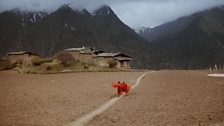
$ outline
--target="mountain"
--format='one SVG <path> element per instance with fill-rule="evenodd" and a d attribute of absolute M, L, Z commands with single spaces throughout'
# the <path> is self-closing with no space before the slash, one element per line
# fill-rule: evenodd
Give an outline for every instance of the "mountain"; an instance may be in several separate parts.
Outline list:
<path fill-rule="evenodd" d="M 189 16 L 183 17 L 171 22 L 158 26 L 154 28 L 147 34 L 142 34 L 140 35 L 152 42 L 159 47 L 162 47 L 167 53 L 170 57 L 169 62 L 171 68 L 197 69 L 203 69 L 208 68 L 216 64 L 220 66 L 224 66 L 224 10 L 224 6 L 214 8 L 196 13 Z"/>
<path fill-rule="evenodd" d="M 144 36 L 145 33 L 147 35 L 148 33 L 149 35 L 152 30 L 152 28 L 148 27 L 139 27 L 132 30 L 136 31 L 135 32 L 143 36 Z"/>
<path fill-rule="evenodd" d="M 133 63 L 134 67 L 141 68 L 159 68 L 165 65 L 159 60 L 165 59 L 165 54 L 161 53 L 154 45 L 142 38 L 120 20 L 109 6 L 103 6 L 91 13 L 84 9 L 82 10 L 76 10 L 72 9 L 69 5 L 63 5 L 55 11 L 51 13 L 47 12 L 24 12 L 17 9 L 9 11 L 2 12 L 0 15 L 0 55 L 2 56 L 11 51 L 18 51 L 23 50 L 35 52 L 40 54 L 43 56 L 52 56 L 59 51 L 67 48 L 88 46 L 103 50 L 107 52 L 123 52 L 133 57 L 134 59 Z"/>
<path fill-rule="evenodd" d="M 180 32 L 186 28 L 184 27 L 187 27 L 192 21 L 193 19 L 194 21 L 195 16 L 191 15 L 193 16 L 182 17 L 174 21 L 163 24 L 154 28 L 150 28 L 150 30 L 142 30 L 141 32 L 137 33 L 144 38 L 150 41 L 152 41 L 158 38 L 158 37 L 174 33 L 176 33 Z"/>

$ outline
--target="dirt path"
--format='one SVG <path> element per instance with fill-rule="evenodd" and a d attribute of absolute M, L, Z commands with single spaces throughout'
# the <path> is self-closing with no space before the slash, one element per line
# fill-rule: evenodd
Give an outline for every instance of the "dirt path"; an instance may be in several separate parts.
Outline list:
<path fill-rule="evenodd" d="M 105 103 L 93 111 L 89 113 L 88 113 L 82 117 L 71 123 L 66 126 L 83 126 L 93 119 L 95 117 L 100 115 L 101 114 L 113 105 L 124 96 L 124 94 L 119 97 L 115 97 L 107 101 L 105 102 L 107 103 Z M 135 83 L 132 87 L 131 89 L 133 90 L 135 88 L 140 84 L 140 81 L 149 73 L 145 73 L 143 74 L 139 77 L 138 78 Z"/>
<path fill-rule="evenodd" d="M 28 74 L 18 74 L 12 71 L 0 71 L 0 126 L 61 126 L 73 121 L 87 114 L 87 113 L 96 109 L 96 107 L 104 103 L 110 99 L 116 94 L 116 90 L 112 88 L 111 84 L 116 81 L 123 81 L 131 83 L 139 77 L 143 72 L 90 72 L 78 73 L 56 74 L 41 75 L 35 74 L 36 75 Z"/>
<path fill-rule="evenodd" d="M 224 126 L 224 78 L 216 78 L 207 76 L 210 71 L 158 71 L 153 73 L 151 72 L 142 80 L 140 85 L 127 97 L 123 98 L 113 106 L 101 115 L 96 117 L 90 122 L 88 126 L 154 126 Z"/>
<path fill-rule="evenodd" d="M 162 71 L 150 72 L 141 80 L 141 84 L 134 89 L 127 97 L 123 97 L 103 113 L 94 117 L 87 125 L 90 126 L 173 126 L 224 126 L 224 78 L 208 77 L 208 74 L 217 73 L 217 71 Z M 116 90 L 110 85 L 115 81 L 124 81 L 128 83 L 132 83 L 145 72 L 91 72 L 77 73 L 61 74 L 39 75 L 34 75 L 30 74 L 26 75 L 18 74 L 12 71 L 0 71 L 0 126 L 63 126 L 80 118 L 102 105 L 115 96 Z"/>

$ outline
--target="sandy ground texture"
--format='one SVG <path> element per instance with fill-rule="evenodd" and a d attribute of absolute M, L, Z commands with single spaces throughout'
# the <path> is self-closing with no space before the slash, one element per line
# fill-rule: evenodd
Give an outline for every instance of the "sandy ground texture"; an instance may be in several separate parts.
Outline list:
<path fill-rule="evenodd" d="M 120 80 L 121 81 L 125 81 L 129 83 L 133 83 L 143 72 L 88 72 L 78 73 L 56 74 L 41 75 L 35 74 L 18 74 L 12 71 L 0 71 L 0 126 L 62 126 L 71 122 L 93 110 L 98 106 L 104 103 L 115 96 L 116 90 L 111 86 L 112 82 Z"/>
<path fill-rule="evenodd" d="M 97 116 L 91 121 L 89 122 L 88 126 L 224 126 L 224 78 L 216 78 L 206 76 L 212 71 L 158 71 L 154 72 L 151 72 L 142 80 L 140 85 L 130 94 L 128 96 L 124 97 L 113 106 L 101 115 Z"/>

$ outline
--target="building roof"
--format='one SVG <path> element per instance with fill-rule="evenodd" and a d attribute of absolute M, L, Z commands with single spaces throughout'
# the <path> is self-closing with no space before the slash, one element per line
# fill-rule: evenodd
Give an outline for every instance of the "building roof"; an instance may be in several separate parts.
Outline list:
<path fill-rule="evenodd" d="M 120 52 L 116 53 L 101 53 L 96 56 L 97 57 L 116 57 L 121 56 L 119 57 L 124 57 L 133 58 L 129 56 Z"/>
<path fill-rule="evenodd" d="M 10 55 L 17 55 L 30 54 L 40 56 L 38 54 L 27 51 L 20 51 L 18 52 L 11 52 L 7 54 Z"/>
<path fill-rule="evenodd" d="M 81 53 L 79 54 L 93 54 L 93 51 L 89 50 L 83 50 L 79 52 Z"/>
<path fill-rule="evenodd" d="M 101 53 L 96 56 L 98 57 L 113 57 L 121 53 Z"/>
<path fill-rule="evenodd" d="M 101 50 L 96 50 L 90 47 L 84 47 L 84 46 L 81 48 L 71 48 L 65 49 L 62 51 L 67 51 L 76 52 L 80 52 L 80 54 L 97 54 L 105 52 Z"/>
<path fill-rule="evenodd" d="M 121 61 L 127 61 L 134 60 L 132 58 L 124 57 L 114 57 L 114 59 Z"/>
<path fill-rule="evenodd" d="M 105 53 L 103 50 L 94 50 L 93 53 L 96 54 Z"/>
<path fill-rule="evenodd" d="M 92 48 L 90 47 L 84 47 L 84 46 L 81 48 L 72 48 L 64 49 L 64 51 L 79 51 L 88 50 L 92 50 Z"/>

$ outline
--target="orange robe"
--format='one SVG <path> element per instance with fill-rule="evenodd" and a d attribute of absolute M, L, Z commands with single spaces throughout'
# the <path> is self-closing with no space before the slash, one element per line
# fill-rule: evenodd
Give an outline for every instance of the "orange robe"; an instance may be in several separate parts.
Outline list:
<path fill-rule="evenodd" d="M 131 87 L 131 86 L 125 83 L 120 84 L 122 83 L 114 83 L 111 85 L 115 88 L 117 88 L 117 95 L 121 95 L 122 92 L 125 92 L 126 94 L 130 91 Z"/>

